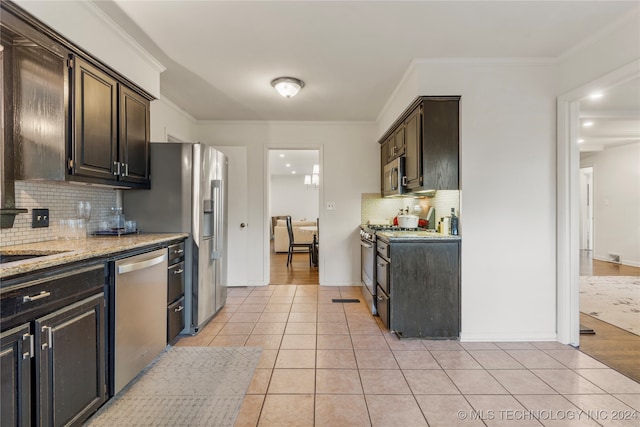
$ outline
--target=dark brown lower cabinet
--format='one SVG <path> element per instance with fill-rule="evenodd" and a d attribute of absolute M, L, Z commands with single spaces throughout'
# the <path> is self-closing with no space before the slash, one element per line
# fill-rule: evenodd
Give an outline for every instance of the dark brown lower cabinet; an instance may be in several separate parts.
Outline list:
<path fill-rule="evenodd" d="M 168 276 L 167 299 L 167 343 L 173 342 L 176 338 L 185 327 L 185 300 L 184 296 L 185 290 L 185 264 L 184 260 L 185 246 L 185 241 L 171 245 L 168 249 L 169 259 Z"/>
<path fill-rule="evenodd" d="M 389 283 L 388 306 L 389 329 L 396 332 L 399 337 L 455 339 L 459 337 L 460 329 L 460 241 L 453 240 L 439 241 L 431 240 L 427 242 L 390 242 L 389 246 L 388 279 Z"/>
<path fill-rule="evenodd" d="M 106 396 L 105 367 L 104 308 L 104 295 L 100 293 L 43 317 L 35 321 L 36 364 L 37 368 L 37 397 L 36 402 L 39 421 L 39 425 L 55 426 L 78 425 L 104 403 Z"/>
<path fill-rule="evenodd" d="M 106 401 L 106 374 L 104 268 L 104 263 L 95 263 L 29 275 L 23 278 L 8 279 L 3 284 L 3 290 L 0 294 L 0 307 L 2 331 L 0 335 L 0 379 L 1 405 L 0 426 L 79 426 Z"/>
<path fill-rule="evenodd" d="M 32 374 L 31 355 L 33 344 L 30 325 L 24 324 L 0 334 L 0 376 L 1 380 L 0 396 L 1 426 L 31 426 L 31 378 Z"/>

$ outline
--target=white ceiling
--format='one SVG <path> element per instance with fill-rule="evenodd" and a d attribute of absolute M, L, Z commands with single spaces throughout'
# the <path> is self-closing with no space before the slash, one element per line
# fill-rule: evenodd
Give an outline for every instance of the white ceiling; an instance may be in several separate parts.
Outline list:
<path fill-rule="evenodd" d="M 168 1 L 95 0 L 96 4 L 163 64 L 167 69 L 161 76 L 161 93 L 198 120 L 294 120 L 375 121 L 413 60 L 431 58 L 557 58 L 620 19 L 639 9 L 637 1 L 362 1 Z M 286 101 L 270 87 L 270 80 L 282 76 L 293 76 L 305 81 L 306 87 L 295 97 Z"/>
<path fill-rule="evenodd" d="M 580 117 L 581 121 L 580 136 L 584 141 L 579 143 L 580 152 L 598 151 L 611 146 L 640 142 L 640 79 L 634 79 L 617 86 L 602 90 L 602 98 L 592 99 L 585 99 L 580 102 Z M 592 122 L 592 127 L 585 127 L 584 122 Z"/>

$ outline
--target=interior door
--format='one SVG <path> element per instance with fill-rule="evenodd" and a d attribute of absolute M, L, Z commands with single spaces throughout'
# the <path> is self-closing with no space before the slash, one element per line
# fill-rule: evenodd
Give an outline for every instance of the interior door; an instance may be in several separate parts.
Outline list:
<path fill-rule="evenodd" d="M 227 192 L 228 196 L 227 227 L 227 240 L 228 244 L 227 261 L 227 286 L 247 286 L 248 244 L 248 225 L 247 220 L 248 216 L 247 153 L 247 146 L 224 146 L 215 148 L 227 155 L 229 161 L 228 168 L 228 183 Z"/>

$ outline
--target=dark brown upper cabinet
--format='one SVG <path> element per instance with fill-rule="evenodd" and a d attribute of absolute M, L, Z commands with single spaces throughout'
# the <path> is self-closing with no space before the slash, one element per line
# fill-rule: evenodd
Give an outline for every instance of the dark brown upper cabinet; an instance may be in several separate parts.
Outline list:
<path fill-rule="evenodd" d="M 147 99 L 115 79 L 105 72 L 79 57 L 74 56 L 70 64 L 73 76 L 73 112 L 71 152 L 72 156 L 69 162 L 69 172 L 80 180 L 96 179 L 103 184 L 105 180 L 124 187 L 149 188 L 149 177 L 150 103 Z"/>
<path fill-rule="evenodd" d="M 150 158 L 150 105 L 149 101 L 134 91 L 120 84 L 119 158 L 121 162 L 121 175 L 120 180 L 149 186 Z"/>
<path fill-rule="evenodd" d="M 116 164 L 118 160 L 117 104 L 118 100 L 118 84 L 116 80 L 92 65 L 78 57 L 73 57 L 71 65 L 74 79 L 73 114 L 73 127 L 72 156 L 71 171 L 75 175 L 111 180 L 117 179 L 116 170 Z"/>
<path fill-rule="evenodd" d="M 432 192 L 436 190 L 459 190 L 459 96 L 421 96 L 416 99 L 403 113 L 383 136 L 380 141 L 381 147 L 381 159 L 393 160 L 388 155 L 405 156 L 405 171 L 403 179 L 403 185 L 407 194 L 422 194 Z M 394 148 L 388 149 L 393 142 Z"/>

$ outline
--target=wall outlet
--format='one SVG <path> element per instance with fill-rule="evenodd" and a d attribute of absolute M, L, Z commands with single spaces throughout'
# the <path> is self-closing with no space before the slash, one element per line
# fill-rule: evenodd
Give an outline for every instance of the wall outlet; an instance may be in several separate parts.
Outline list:
<path fill-rule="evenodd" d="M 331 211 L 335 210 L 336 206 L 335 207 L 335 202 L 327 202 L 327 210 Z"/>
<path fill-rule="evenodd" d="M 32 228 L 38 228 L 49 227 L 49 209 L 32 209 Z"/>

